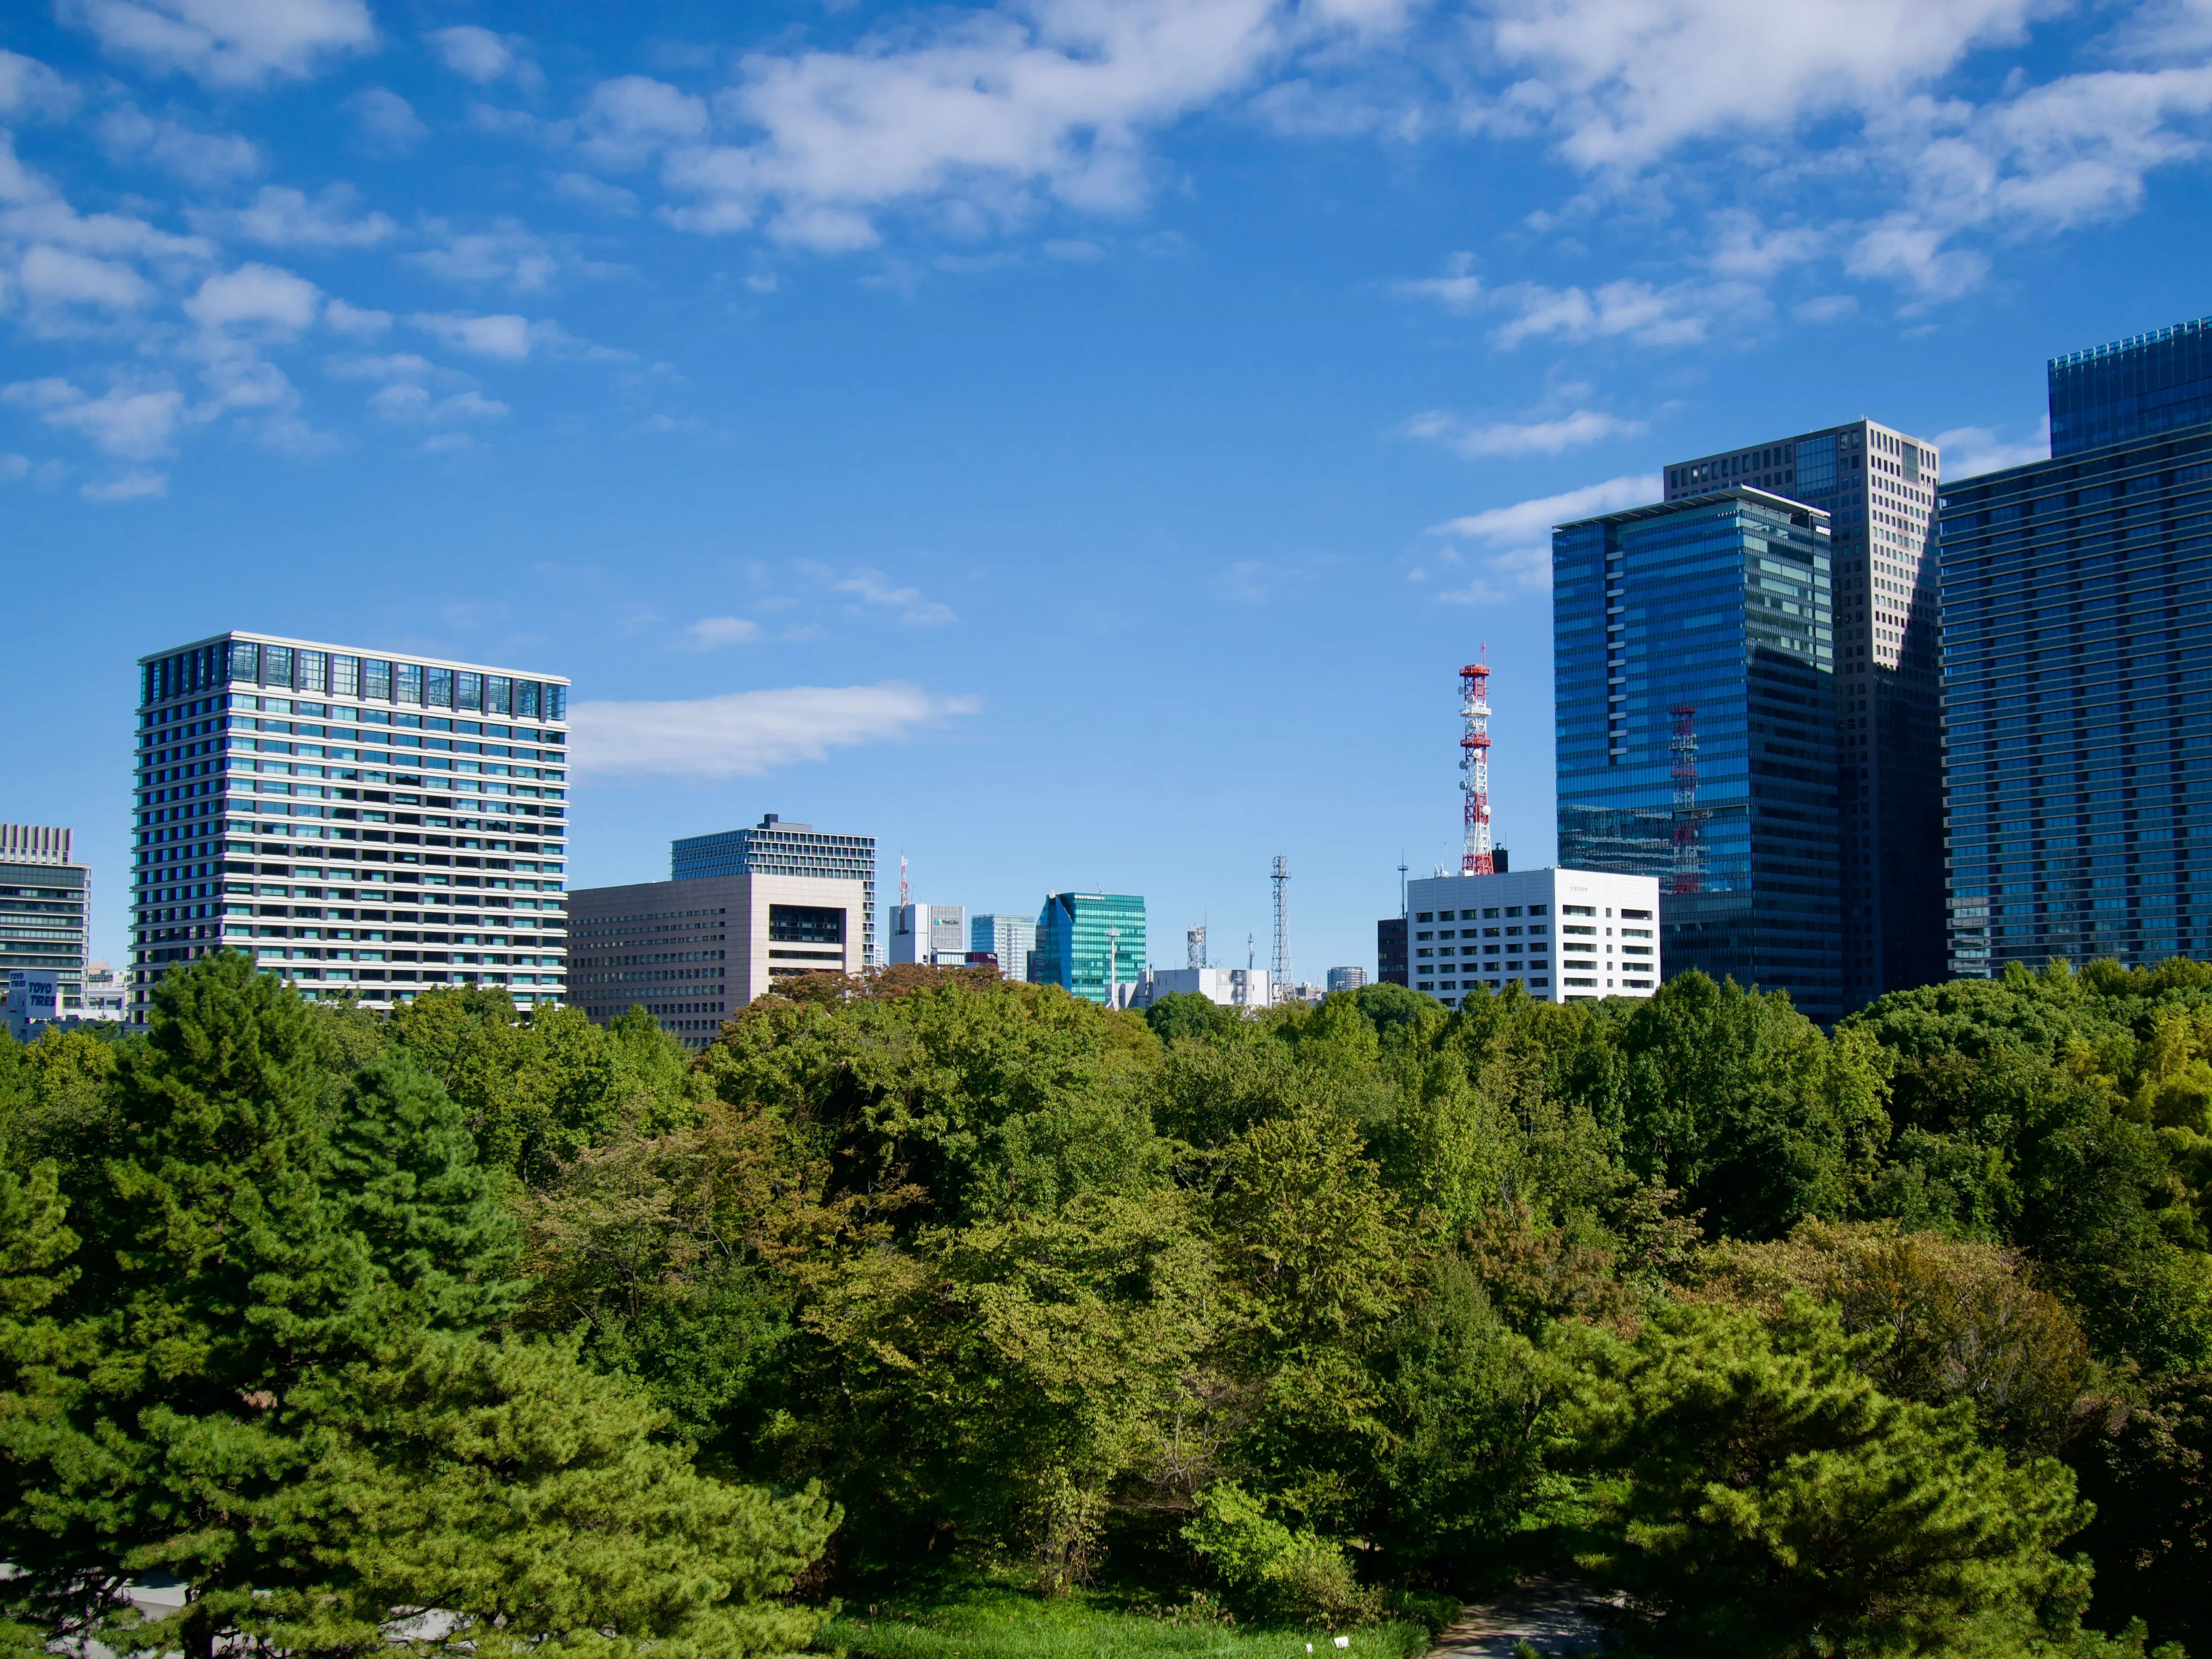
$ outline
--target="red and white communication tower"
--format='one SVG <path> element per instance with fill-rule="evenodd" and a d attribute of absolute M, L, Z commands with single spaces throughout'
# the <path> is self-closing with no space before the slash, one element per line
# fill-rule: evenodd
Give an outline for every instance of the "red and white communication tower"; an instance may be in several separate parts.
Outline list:
<path fill-rule="evenodd" d="M 1461 669 L 1462 732 L 1461 739 L 1464 835 L 1461 874 L 1494 874 L 1491 833 L 1488 762 L 1490 745 L 1486 664 L 1480 662 Z"/>
<path fill-rule="evenodd" d="M 1700 893 L 1702 883 L 1699 814 L 1697 805 L 1698 775 L 1694 705 L 1684 701 L 1670 707 L 1672 725 L 1670 777 L 1674 787 L 1673 868 L 1668 890 L 1680 896 Z"/>

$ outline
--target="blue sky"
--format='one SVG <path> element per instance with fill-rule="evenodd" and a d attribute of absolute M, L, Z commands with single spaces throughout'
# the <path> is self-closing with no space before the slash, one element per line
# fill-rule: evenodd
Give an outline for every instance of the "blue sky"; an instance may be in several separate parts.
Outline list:
<path fill-rule="evenodd" d="M 1373 918 L 1394 911 L 1401 854 L 1418 874 L 1457 854 L 1455 670 L 1485 647 L 1494 671 L 1496 823 L 1520 863 L 1553 855 L 1547 526 L 1556 519 L 1654 497 L 1664 460 L 1866 414 L 1943 443 L 1948 476 L 2039 453 L 2046 356 L 2212 310 L 2205 153 L 2212 126 L 2212 0 L 2072 5 L 2025 0 L 1121 0 L 914 9 L 803 3 L 513 6 L 383 0 L 63 0 L 0 15 L 0 520 L 7 556 L 0 618 L 0 818 L 72 824 L 94 864 L 99 948 L 122 957 L 134 657 L 231 626 L 550 670 L 574 677 L 582 761 L 571 877 L 577 885 L 665 874 L 667 840 L 779 814 L 879 837 L 886 890 L 905 851 L 919 898 L 1033 913 L 1048 889 L 1103 886 L 1148 897 L 1155 961 L 1180 963 L 1183 926 L 1206 919 L 1220 961 L 1268 953 L 1268 860 L 1290 858 L 1294 967 L 1373 963 Z"/>

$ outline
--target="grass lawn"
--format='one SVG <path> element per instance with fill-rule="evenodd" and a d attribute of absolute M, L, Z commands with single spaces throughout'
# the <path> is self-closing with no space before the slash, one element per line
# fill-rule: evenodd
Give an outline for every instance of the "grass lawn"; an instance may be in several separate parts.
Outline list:
<path fill-rule="evenodd" d="M 1412 1659 L 1431 1646 L 1430 1626 L 1408 1618 L 1349 1632 L 1349 1650 L 1338 1650 L 1326 1631 L 1182 1625 L 1128 1610 L 1108 1598 L 1079 1592 L 1051 1602 L 1012 1589 L 971 1585 L 924 1597 L 908 1598 L 869 1609 L 856 1606 L 823 1627 L 814 1645 L 826 1653 L 844 1650 L 854 1659 L 1304 1659 L 1310 1642 L 1316 1659 L 1347 1653 L 1354 1659 Z"/>

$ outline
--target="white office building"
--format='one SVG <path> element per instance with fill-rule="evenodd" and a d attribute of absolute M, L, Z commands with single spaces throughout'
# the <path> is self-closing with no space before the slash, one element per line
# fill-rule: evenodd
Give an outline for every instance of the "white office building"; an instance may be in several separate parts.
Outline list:
<path fill-rule="evenodd" d="M 1413 988 L 1453 1002 L 1480 988 L 1497 992 L 1516 981 L 1532 996 L 1553 1002 L 1651 995 L 1661 981 L 1657 878 L 1548 867 L 1489 876 L 1450 874 L 1408 883 L 1408 981 Z"/>
<path fill-rule="evenodd" d="M 310 997 L 349 997 L 380 1008 L 407 1001 L 425 989 L 473 985 L 508 994 L 519 1009 L 562 1002 L 567 956 L 564 906 L 568 681 L 557 676 L 234 631 L 140 658 L 130 978 L 131 1021 L 144 1024 L 155 982 L 172 966 L 223 948 L 242 951 Z"/>
<path fill-rule="evenodd" d="M 945 967 L 963 967 L 969 947 L 964 907 L 908 903 L 893 907 L 889 951 L 890 963 Z"/>
<path fill-rule="evenodd" d="M 1172 994 L 1197 994 L 1220 1006 L 1256 1011 L 1271 1006 L 1268 970 L 1195 967 L 1179 969 L 1147 969 L 1140 974 L 1127 1006 L 1147 1008 L 1157 998 Z"/>
<path fill-rule="evenodd" d="M 969 918 L 969 952 L 988 954 L 994 959 L 1002 979 L 1019 983 L 1028 981 L 1029 958 L 1036 945 L 1036 916 L 986 912 Z"/>

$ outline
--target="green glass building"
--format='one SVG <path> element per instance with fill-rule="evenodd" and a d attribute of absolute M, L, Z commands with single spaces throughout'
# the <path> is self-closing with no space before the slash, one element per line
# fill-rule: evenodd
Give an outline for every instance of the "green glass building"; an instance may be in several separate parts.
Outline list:
<path fill-rule="evenodd" d="M 1147 962 L 1144 899 L 1135 896 L 1067 892 L 1049 895 L 1037 919 L 1036 944 L 1029 959 L 1029 981 L 1060 985 L 1072 994 L 1100 1003 L 1124 1004 L 1128 995 L 1127 988 L 1109 995 L 1109 987 L 1133 988 Z"/>

